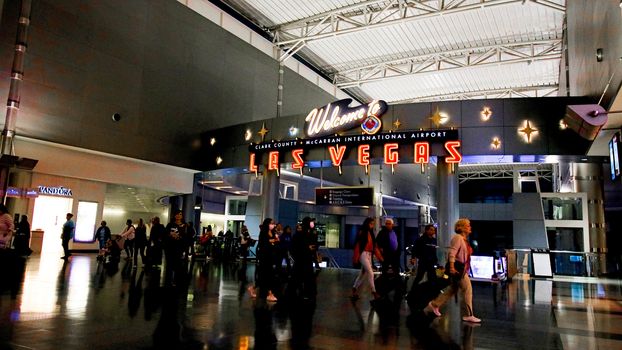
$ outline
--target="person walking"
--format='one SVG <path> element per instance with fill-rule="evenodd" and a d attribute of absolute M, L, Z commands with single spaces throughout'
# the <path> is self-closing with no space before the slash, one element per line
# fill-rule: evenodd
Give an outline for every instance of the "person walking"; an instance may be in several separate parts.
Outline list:
<path fill-rule="evenodd" d="M 125 239 L 125 242 L 124 247 L 127 257 L 126 255 L 126 260 L 131 260 L 132 256 L 134 243 L 135 233 L 135 229 L 132 223 L 132 219 L 127 219 L 126 224 L 126 226 L 120 235 L 121 237 Z"/>
<path fill-rule="evenodd" d="M 73 214 L 68 212 L 66 215 L 66 222 L 63 224 L 61 237 L 63 250 L 64 252 L 64 256 L 60 258 L 66 260 L 72 255 L 69 251 L 69 241 L 74 238 L 75 232 L 75 224 L 72 220 Z"/>
<path fill-rule="evenodd" d="M 133 255 L 134 259 L 134 268 L 137 268 L 138 264 L 138 255 L 140 254 L 143 267 L 145 267 L 145 248 L 147 244 L 147 233 L 146 235 L 147 227 L 142 218 L 139 218 L 138 224 L 135 230 L 134 247 Z"/>
<path fill-rule="evenodd" d="M 470 258 L 472 253 L 472 249 L 468 242 L 468 238 L 471 233 L 470 219 L 462 218 L 455 223 L 455 233 L 451 238 L 448 256 L 448 273 L 453 280 L 450 286 L 441 294 L 427 305 L 423 311 L 429 314 L 432 313 L 437 316 L 441 316 L 440 308 L 453 296 L 459 291 L 461 292 L 462 320 L 466 322 L 475 323 L 480 323 L 482 320 L 474 316 L 472 304 L 472 289 L 471 282 L 469 278 Z"/>
<path fill-rule="evenodd" d="M 411 263 L 414 265 L 416 259 L 417 272 L 416 276 L 411 287 L 411 292 L 423 278 L 424 274 L 427 274 L 427 280 L 430 281 L 436 279 L 436 267 L 438 260 L 436 253 L 437 248 L 436 229 L 433 225 L 430 224 L 425 226 L 423 235 L 422 235 L 414 242 L 414 257 L 411 258 Z"/>
<path fill-rule="evenodd" d="M 239 251 L 243 263 L 246 263 L 249 253 L 249 249 L 252 244 L 252 239 L 248 230 L 247 226 L 243 225 L 242 225 L 240 237 L 240 253 Z"/>
<path fill-rule="evenodd" d="M 397 235 L 394 229 L 394 222 L 392 218 L 385 218 L 385 224 L 376 237 L 376 241 L 383 257 L 382 269 L 382 273 L 386 275 L 390 272 L 394 275 L 400 273 L 400 251 L 401 249 Z"/>
<path fill-rule="evenodd" d="M 164 225 L 160 223 L 160 219 L 157 215 L 156 217 L 152 218 L 152 224 L 150 233 L 149 238 L 149 247 L 147 253 L 148 259 L 150 266 L 156 266 L 161 265 L 162 261 L 163 249 L 163 241 L 166 234 L 166 229 Z"/>
<path fill-rule="evenodd" d="M 382 256 L 376 244 L 376 238 L 374 233 L 375 219 L 368 216 L 364 221 L 360 231 L 358 233 L 355 242 L 354 263 L 360 263 L 361 269 L 359 274 L 356 279 L 352 288 L 352 293 L 351 298 L 355 300 L 359 298 L 358 291 L 364 280 L 368 281 L 374 299 L 380 299 L 380 294 L 376 292 L 374 281 L 374 276 L 372 266 L 372 254 L 376 256 L 380 261 L 383 261 Z"/>
<path fill-rule="evenodd" d="M 187 226 L 183 219 L 183 214 L 180 210 L 174 213 L 174 220 L 166 225 L 165 234 L 163 242 L 166 261 L 165 278 L 165 284 L 173 287 L 180 282 L 182 261 L 182 257 L 186 243 L 185 244 Z"/>
<path fill-rule="evenodd" d="M 291 270 L 290 256 L 292 243 L 292 230 L 289 225 L 284 228 L 282 233 L 279 236 L 279 242 L 277 250 L 278 251 L 276 265 L 277 269 L 281 270 L 282 266 L 283 260 L 285 260 L 286 266 L 285 275 L 289 274 Z"/>
<path fill-rule="evenodd" d="M 13 219 L 9 213 L 7 208 L 4 204 L 0 204 L 0 249 L 9 249 L 10 247 L 13 234 L 15 228 Z"/>
<path fill-rule="evenodd" d="M 315 240 L 313 236 L 312 230 L 314 226 L 315 218 L 304 217 L 300 226 L 300 230 L 297 229 L 292 239 L 292 248 L 291 250 L 294 263 L 292 278 L 293 291 L 302 293 L 303 298 L 313 298 L 316 294 L 316 287 L 314 269 L 313 265 L 315 258 Z"/>
<path fill-rule="evenodd" d="M 95 234 L 95 238 L 99 243 L 99 251 L 98 255 L 97 260 L 104 260 L 106 244 L 111 238 L 111 231 L 107 225 L 106 221 L 101 221 L 100 226 L 97 230 Z"/>
<path fill-rule="evenodd" d="M 260 296 L 265 297 L 267 301 L 276 303 L 277 299 L 273 293 L 275 288 L 274 265 L 276 250 L 276 246 L 278 243 L 278 237 L 275 232 L 275 222 L 270 218 L 265 218 L 260 228 L 260 233 L 258 239 L 257 255 L 258 259 L 258 266 L 257 287 L 259 288 Z"/>
<path fill-rule="evenodd" d="M 30 225 L 28 221 L 28 217 L 25 215 L 21 215 L 21 219 L 17 226 L 15 234 L 14 242 L 13 244 L 17 254 L 22 255 L 29 256 L 32 252 L 29 246 L 31 233 L 30 230 Z"/>

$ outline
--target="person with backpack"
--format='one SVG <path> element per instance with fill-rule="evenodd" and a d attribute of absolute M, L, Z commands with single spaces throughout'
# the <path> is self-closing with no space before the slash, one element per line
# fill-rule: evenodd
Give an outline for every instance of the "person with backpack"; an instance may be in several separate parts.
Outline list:
<path fill-rule="evenodd" d="M 427 274 L 427 280 L 432 282 L 436 277 L 436 266 L 438 263 L 436 252 L 437 247 L 436 230 L 435 225 L 427 224 L 424 229 L 424 233 L 414 242 L 414 258 L 411 260 L 416 260 L 417 272 L 415 279 L 411 288 L 411 291 L 423 278 L 424 274 Z M 412 265 L 416 262 L 411 261 Z"/>

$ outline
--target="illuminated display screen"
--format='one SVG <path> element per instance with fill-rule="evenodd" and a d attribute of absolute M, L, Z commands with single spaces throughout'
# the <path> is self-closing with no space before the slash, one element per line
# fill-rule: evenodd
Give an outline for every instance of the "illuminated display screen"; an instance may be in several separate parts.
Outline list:
<path fill-rule="evenodd" d="M 494 272 L 494 258 L 491 256 L 471 256 L 470 266 L 473 278 L 490 279 Z"/>
<path fill-rule="evenodd" d="M 96 218 L 98 206 L 98 203 L 92 202 L 80 201 L 78 207 L 75 232 L 74 241 L 79 242 L 94 242 L 94 234 L 96 226 Z"/>
<path fill-rule="evenodd" d="M 611 179 L 616 180 L 620 175 L 620 162 L 619 153 L 620 133 L 615 133 L 609 143 L 610 168 L 611 172 Z"/>

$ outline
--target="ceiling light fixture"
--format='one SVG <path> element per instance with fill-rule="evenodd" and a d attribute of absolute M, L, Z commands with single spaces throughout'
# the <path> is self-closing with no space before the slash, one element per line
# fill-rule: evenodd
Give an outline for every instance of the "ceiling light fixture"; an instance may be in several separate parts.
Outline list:
<path fill-rule="evenodd" d="M 296 136 L 298 134 L 299 130 L 299 129 L 293 126 L 292 125 L 289 129 L 289 135 L 292 137 Z"/>
<path fill-rule="evenodd" d="M 215 138 L 211 138 L 210 141 L 210 145 L 213 146 L 214 146 L 215 142 L 216 144 L 216 140 Z"/>
<path fill-rule="evenodd" d="M 562 130 L 564 130 L 568 128 L 568 125 L 562 118 L 559 122 L 559 128 Z"/>

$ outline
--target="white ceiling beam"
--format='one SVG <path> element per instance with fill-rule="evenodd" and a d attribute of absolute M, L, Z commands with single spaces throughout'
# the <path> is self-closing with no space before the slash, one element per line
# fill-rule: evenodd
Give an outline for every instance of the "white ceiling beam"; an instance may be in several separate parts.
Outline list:
<path fill-rule="evenodd" d="M 275 44 L 279 46 L 288 46 L 299 41 L 309 42 L 362 31 L 380 27 L 389 26 L 434 17 L 481 9 L 488 7 L 505 5 L 525 2 L 521 0 L 481 0 L 476 3 L 464 3 L 464 1 L 453 1 L 446 4 L 440 0 L 438 9 L 428 5 L 429 0 L 373 0 L 343 7 L 271 28 L 271 31 L 275 33 Z M 561 5 L 549 0 L 528 0 L 532 4 L 538 4 L 554 10 L 565 12 L 565 6 Z M 327 23 L 326 18 L 330 18 L 337 23 Z M 341 26 L 339 22 L 344 22 L 350 25 Z M 357 19 L 362 17 L 369 19 L 364 21 Z M 350 18 L 352 21 L 345 22 L 344 18 Z"/>
<path fill-rule="evenodd" d="M 535 86 L 521 87 L 497 89 L 492 89 L 472 91 L 455 92 L 450 94 L 446 94 L 422 96 L 412 98 L 404 100 L 390 102 L 390 104 L 402 104 L 437 101 L 454 100 L 458 99 L 462 100 L 480 98 L 489 98 L 487 99 L 498 98 L 513 94 L 515 95 L 519 93 L 525 97 L 539 97 L 548 96 L 555 92 L 559 89 L 558 85 L 537 85 Z"/>
<path fill-rule="evenodd" d="M 348 88 L 399 76 L 421 74 L 453 69 L 465 69 L 470 67 L 491 65 L 510 64 L 556 59 L 560 59 L 562 52 L 562 39 L 547 40 L 533 41 L 500 45 L 490 45 L 419 55 L 393 60 L 388 60 L 371 65 L 367 65 L 337 72 L 333 80 L 339 88 Z M 387 70 L 395 72 L 403 72 L 403 74 L 387 74 Z M 534 50 L 533 47 L 546 47 L 543 51 Z"/>

